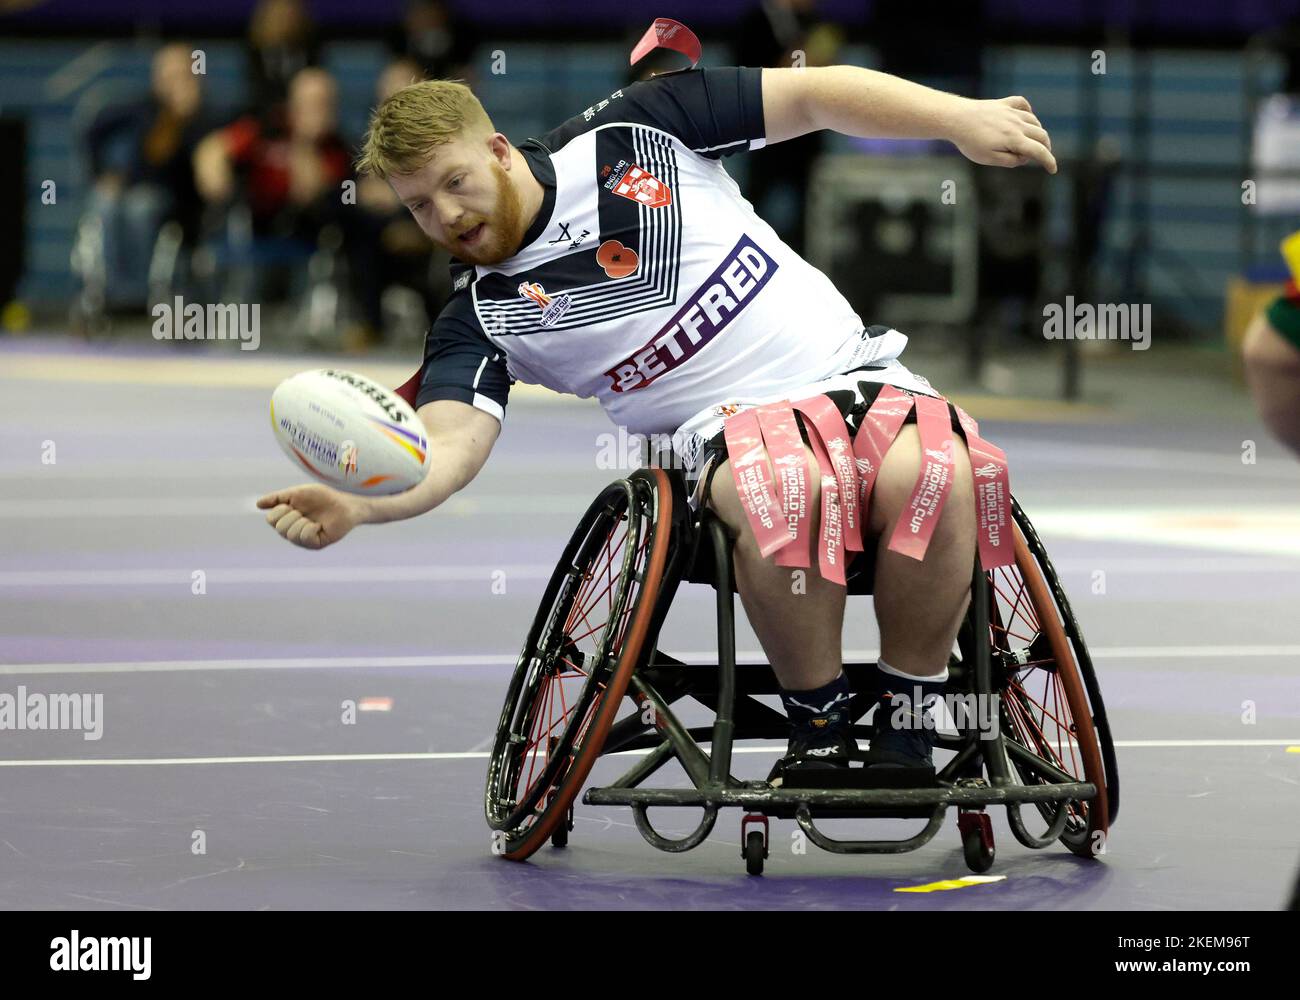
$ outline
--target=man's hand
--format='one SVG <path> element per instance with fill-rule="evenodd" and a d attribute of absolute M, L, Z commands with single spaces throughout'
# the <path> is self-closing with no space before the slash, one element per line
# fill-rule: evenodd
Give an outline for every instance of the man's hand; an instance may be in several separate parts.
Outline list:
<path fill-rule="evenodd" d="M 282 536 L 294 544 L 308 549 L 319 549 L 338 541 L 362 520 L 362 504 L 358 498 L 321 484 L 306 484 L 262 496 L 257 502 L 259 509 L 268 509 L 267 522 Z"/>
<path fill-rule="evenodd" d="M 1023 96 L 1014 96 L 995 100 L 964 100 L 953 116 L 949 138 L 968 159 L 983 165 L 1013 167 L 1036 161 L 1051 174 L 1057 173 L 1057 164 L 1052 154 L 1050 137 L 1032 111 L 1031 105 Z"/>

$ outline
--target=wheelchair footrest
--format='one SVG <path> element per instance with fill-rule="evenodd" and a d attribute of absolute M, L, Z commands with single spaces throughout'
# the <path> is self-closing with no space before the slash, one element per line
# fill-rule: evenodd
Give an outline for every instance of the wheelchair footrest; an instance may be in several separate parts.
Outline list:
<path fill-rule="evenodd" d="M 849 767 L 845 768 L 809 770 L 799 769 L 788 772 L 783 776 L 783 787 L 787 789 L 876 789 L 939 788 L 934 768 Z"/>

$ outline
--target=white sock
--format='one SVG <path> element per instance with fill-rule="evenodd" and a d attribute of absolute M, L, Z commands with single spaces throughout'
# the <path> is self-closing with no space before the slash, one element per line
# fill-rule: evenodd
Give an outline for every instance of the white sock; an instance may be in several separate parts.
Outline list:
<path fill-rule="evenodd" d="M 942 672 L 935 675 L 915 675 L 904 672 L 886 663 L 883 659 L 879 659 L 876 663 L 883 673 L 912 681 L 939 682 L 946 682 L 949 678 L 949 671 L 946 663 Z"/>

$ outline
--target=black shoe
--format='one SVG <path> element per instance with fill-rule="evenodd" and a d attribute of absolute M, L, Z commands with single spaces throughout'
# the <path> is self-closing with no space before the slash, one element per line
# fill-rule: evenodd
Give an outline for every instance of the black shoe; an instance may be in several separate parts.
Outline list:
<path fill-rule="evenodd" d="M 935 739 L 934 730 L 906 731 L 885 730 L 876 734 L 866 755 L 865 766 L 869 768 L 933 768 L 934 764 L 932 755 Z"/>
<path fill-rule="evenodd" d="M 847 727 L 838 726 L 831 730 L 819 732 L 805 731 L 794 734 L 789 741 L 786 755 L 776 762 L 767 779 L 772 786 L 778 788 L 783 785 L 785 773 L 800 771 L 848 769 L 853 754 L 858 748 Z"/>
<path fill-rule="evenodd" d="M 901 720 L 897 720 L 892 694 L 881 696 L 875 715 L 876 733 L 866 754 L 866 767 L 895 768 L 933 768 L 933 750 L 936 740 L 936 729 L 923 725 L 923 713 L 906 712 Z M 907 727 L 895 726 L 898 721 L 911 725 Z"/>

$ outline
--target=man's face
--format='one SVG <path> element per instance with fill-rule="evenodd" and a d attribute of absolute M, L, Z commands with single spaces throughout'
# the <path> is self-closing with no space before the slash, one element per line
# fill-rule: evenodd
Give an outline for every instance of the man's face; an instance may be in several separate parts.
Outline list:
<path fill-rule="evenodd" d="M 458 138 L 439 147 L 430 162 L 412 174 L 390 176 L 389 181 L 401 202 L 406 206 L 424 233 L 435 243 L 466 263 L 490 265 L 506 260 L 518 250 L 526 230 L 521 196 L 500 160 L 509 158 L 509 145 L 499 133 L 489 139 Z"/>

